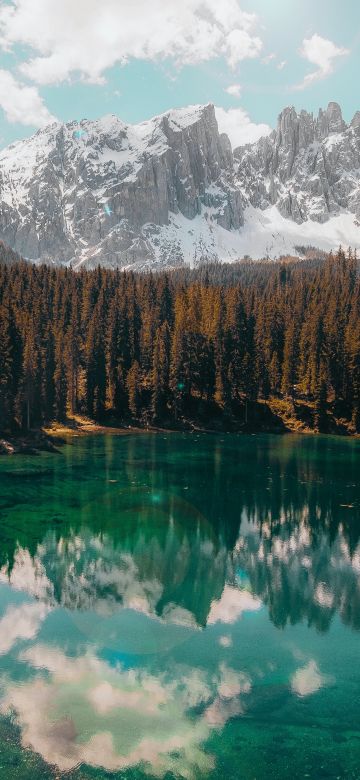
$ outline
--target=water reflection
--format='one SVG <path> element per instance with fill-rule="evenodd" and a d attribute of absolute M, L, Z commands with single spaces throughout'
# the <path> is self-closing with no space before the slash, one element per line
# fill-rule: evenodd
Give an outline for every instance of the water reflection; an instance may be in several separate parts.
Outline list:
<path fill-rule="evenodd" d="M 216 622 L 233 623 L 246 611 L 259 609 L 262 603 L 268 607 L 270 620 L 279 627 L 305 620 L 322 632 L 328 629 L 335 614 L 353 628 L 360 630 L 360 545 L 353 552 L 341 526 L 333 540 L 325 529 L 313 540 L 307 525 L 303 522 L 291 531 L 287 526 L 280 527 L 273 536 L 266 522 L 260 525 L 243 521 L 234 550 L 228 551 L 224 545 L 214 545 L 213 539 L 190 531 L 178 538 L 171 523 L 161 543 L 155 534 L 150 541 L 140 535 L 124 548 L 115 545 L 110 534 L 96 535 L 86 527 L 58 539 L 53 532 L 48 532 L 33 554 L 21 547 L 16 548 L 11 567 L 5 563 L 0 570 L 0 582 L 9 583 L 15 589 L 24 591 L 50 607 L 58 605 L 70 610 L 93 611 L 105 617 L 122 608 L 135 610 L 176 624 L 201 627 Z"/>
<path fill-rule="evenodd" d="M 213 766 L 213 760 L 201 747 L 213 729 L 221 728 L 232 716 L 242 713 L 242 703 L 251 689 L 251 682 L 247 675 L 235 671 L 221 663 L 216 675 L 211 677 L 195 668 L 179 667 L 170 676 L 167 672 L 155 674 L 143 669 L 125 669 L 120 666 L 114 668 L 90 653 L 72 659 L 59 650 L 40 645 L 36 645 L 21 654 L 21 660 L 33 670 L 46 671 L 46 676 L 36 677 L 21 686 L 9 686 L 2 704 L 3 712 L 13 708 L 17 713 L 22 731 L 23 743 L 42 755 L 50 764 L 55 763 L 61 770 L 70 770 L 83 762 L 115 771 L 145 763 L 156 774 L 162 776 L 167 770 L 188 777 L 198 769 L 209 771 Z"/>
<path fill-rule="evenodd" d="M 319 526 L 315 537 L 309 524 L 304 518 L 292 528 L 284 517 L 283 523 L 279 522 L 275 530 L 265 521 L 260 526 L 243 524 L 242 533 L 236 545 L 234 559 L 247 572 L 251 588 L 268 607 L 270 620 L 278 627 L 284 627 L 288 621 L 293 624 L 303 620 L 320 631 L 327 631 L 337 612 L 342 620 L 356 630 L 360 629 L 360 544 L 352 550 L 346 533 L 341 523 L 335 533 L 330 534 L 328 528 Z"/>
<path fill-rule="evenodd" d="M 296 510 L 293 503 L 289 512 L 282 504 L 275 521 L 262 510 L 241 508 L 237 534 L 231 547 L 226 543 L 227 528 L 214 527 L 195 507 L 175 496 L 159 495 L 154 508 L 152 494 L 140 495 L 115 492 L 88 505 L 85 512 L 89 525 L 76 524 L 47 530 L 31 550 L 14 540 L 10 558 L 0 569 L 0 581 L 27 593 L 52 608 L 58 605 L 73 611 L 94 611 L 104 617 L 122 609 L 130 609 L 181 625 L 204 627 L 215 622 L 233 623 L 247 610 L 258 610 L 262 603 L 268 607 L 270 620 L 279 627 L 305 620 L 321 631 L 327 631 L 336 612 L 345 623 L 358 630 L 360 626 L 360 542 L 354 543 L 356 520 L 352 519 L 351 534 L 343 521 L 324 521 L 318 508 L 319 518 L 315 524 L 308 506 Z M 97 520 L 100 516 L 107 529 L 96 533 Z M 235 520 L 230 516 L 225 522 L 232 524 Z"/>
<path fill-rule="evenodd" d="M 346 696 L 351 674 L 345 656 L 355 651 L 346 633 L 339 634 L 341 652 L 334 636 L 328 632 L 331 659 L 317 639 L 340 617 L 343 631 L 360 628 L 360 575 L 358 448 L 329 439 L 231 437 L 227 440 L 181 437 L 176 439 L 135 438 L 86 441 L 66 450 L 63 457 L 1 464 L 2 508 L 0 531 L 3 539 L 0 575 L 0 661 L 4 659 L 0 704 L 3 717 L 15 712 L 22 745 L 65 772 L 87 765 L 119 772 L 139 767 L 157 777 L 167 775 L 191 778 L 216 772 L 217 736 L 230 724 L 258 718 L 262 712 L 280 712 L 296 721 L 298 703 L 331 693 L 344 675 L 340 696 Z M 290 632 L 297 625 L 307 633 Z"/>

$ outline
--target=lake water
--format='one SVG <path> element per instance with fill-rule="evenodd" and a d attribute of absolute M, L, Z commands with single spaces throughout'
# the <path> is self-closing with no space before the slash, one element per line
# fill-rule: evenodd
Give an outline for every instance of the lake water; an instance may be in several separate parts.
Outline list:
<path fill-rule="evenodd" d="M 4 458 L 0 461 L 0 778 L 14 780 L 127 778 L 259 780 L 298 778 L 360 778 L 360 441 L 315 436 L 220 436 L 181 434 L 138 435 L 77 438 L 57 455 Z"/>

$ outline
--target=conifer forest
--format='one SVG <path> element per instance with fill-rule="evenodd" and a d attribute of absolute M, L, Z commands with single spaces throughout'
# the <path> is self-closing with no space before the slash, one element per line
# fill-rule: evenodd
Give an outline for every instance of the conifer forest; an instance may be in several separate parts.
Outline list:
<path fill-rule="evenodd" d="M 188 420 L 210 427 L 220 421 L 226 427 L 255 425 L 263 403 L 270 399 L 287 402 L 294 411 L 307 405 L 312 409 L 313 429 L 327 431 L 329 411 L 346 422 L 351 432 L 360 432 L 360 280 L 357 256 L 339 250 L 336 255 L 301 261 L 258 262 L 244 261 L 231 265 L 206 265 L 198 268 L 146 274 L 98 269 L 76 272 L 69 269 L 14 261 L 0 265 L 0 432 L 32 430 L 54 420 L 60 421 L 77 412 L 97 421 L 114 420 L 119 423 L 176 427 Z"/>

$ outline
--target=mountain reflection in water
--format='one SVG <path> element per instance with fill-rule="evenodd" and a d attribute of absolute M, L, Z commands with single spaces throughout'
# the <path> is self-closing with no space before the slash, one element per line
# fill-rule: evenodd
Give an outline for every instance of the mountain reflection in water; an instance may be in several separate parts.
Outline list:
<path fill-rule="evenodd" d="M 351 662 L 360 650 L 360 526 L 359 443 L 327 437 L 141 436 L 84 439 L 64 448 L 62 455 L 1 461 L 0 466 L 0 614 L 1 710 L 4 720 L 14 713 L 22 748 L 31 748 L 21 756 L 39 755 L 35 776 L 46 777 L 49 765 L 66 772 L 86 772 L 88 767 L 120 772 L 129 770 L 156 776 L 219 777 L 219 754 L 233 771 L 234 729 L 252 729 L 250 744 L 265 744 L 259 723 L 265 716 L 288 728 L 290 721 L 303 729 L 301 702 L 307 702 L 307 721 L 322 722 L 331 705 L 352 729 L 360 707 L 348 694 L 353 684 Z M 355 741 L 352 749 L 329 756 L 340 777 L 356 777 L 360 752 Z M 287 777 L 280 753 L 272 776 L 259 761 L 255 777 Z M 309 777 L 316 777 L 317 746 L 309 754 Z M 245 778 L 249 758 L 245 747 L 241 767 Z M 292 773 L 305 763 L 294 755 Z"/>

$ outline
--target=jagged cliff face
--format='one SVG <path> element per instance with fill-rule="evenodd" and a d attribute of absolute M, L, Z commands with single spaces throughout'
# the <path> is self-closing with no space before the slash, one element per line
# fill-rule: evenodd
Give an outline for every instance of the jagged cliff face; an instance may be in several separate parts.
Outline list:
<path fill-rule="evenodd" d="M 232 149 L 228 137 L 219 134 L 213 106 L 207 106 L 171 112 L 137 126 L 128 126 L 113 116 L 97 121 L 54 125 L 39 132 L 29 140 L 9 147 L 0 156 L 0 234 L 8 244 L 30 259 L 53 259 L 91 264 L 102 262 L 112 265 L 141 264 L 151 260 L 166 264 L 175 264 L 191 259 L 184 256 L 182 236 L 177 236 L 176 217 L 191 230 L 193 220 L 199 215 L 228 231 L 238 229 L 243 223 L 243 198 L 235 186 Z M 192 253 L 196 251 L 196 238 L 188 241 Z"/>
<path fill-rule="evenodd" d="M 213 105 L 201 106 L 172 111 L 136 126 L 126 125 L 113 115 L 96 121 L 52 125 L 25 141 L 12 145 L 0 153 L 0 239 L 27 258 L 93 267 L 99 263 L 112 267 L 158 268 L 198 262 L 205 259 L 235 260 L 247 254 L 257 257 L 294 253 L 296 244 L 311 244 L 325 249 L 336 248 L 338 243 L 360 245 L 360 112 L 347 127 L 335 102 L 317 116 L 289 108 L 282 111 L 276 131 L 256 143 L 232 151 L 229 139 L 219 132 Z"/>
<path fill-rule="evenodd" d="M 330 103 L 326 111 L 320 110 L 317 118 L 303 110 L 298 115 L 294 108 L 287 108 L 280 115 L 277 128 L 269 137 L 261 139 L 257 144 L 237 149 L 234 154 L 237 165 L 237 180 L 240 187 L 244 189 L 251 204 L 263 210 L 275 205 L 282 216 L 300 224 L 310 220 L 323 223 L 343 210 L 350 212 L 358 220 L 360 216 L 360 113 L 357 113 L 348 127 L 344 121 L 338 104 Z"/>

